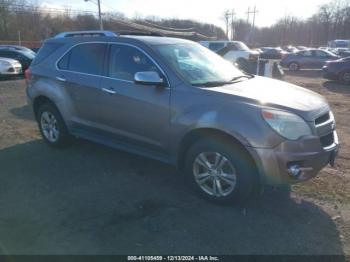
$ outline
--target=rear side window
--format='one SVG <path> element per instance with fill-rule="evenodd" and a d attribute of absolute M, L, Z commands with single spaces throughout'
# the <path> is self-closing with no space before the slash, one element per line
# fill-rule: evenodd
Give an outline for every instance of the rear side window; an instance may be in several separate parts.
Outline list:
<path fill-rule="evenodd" d="M 54 52 L 59 48 L 63 46 L 65 44 L 61 43 L 45 43 L 39 50 L 38 54 L 35 57 L 33 64 L 38 64 L 42 62 L 43 61 Z"/>
<path fill-rule="evenodd" d="M 106 44 L 93 43 L 91 44 L 82 44 L 75 47 L 70 51 L 59 61 L 58 66 L 59 69 L 67 70 L 76 72 L 89 74 L 96 75 L 101 75 L 103 71 L 104 59 L 105 53 L 107 48 Z"/>

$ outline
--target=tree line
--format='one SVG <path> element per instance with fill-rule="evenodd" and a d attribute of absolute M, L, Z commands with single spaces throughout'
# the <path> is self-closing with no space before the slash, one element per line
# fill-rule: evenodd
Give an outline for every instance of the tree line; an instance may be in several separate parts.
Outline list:
<path fill-rule="evenodd" d="M 29 4 L 26 0 L 0 0 L 0 41 L 20 41 L 37 41 L 41 41 L 64 31 L 93 30 L 97 30 L 99 27 L 98 19 L 96 13 L 69 9 L 41 8 L 37 6 Z M 114 12 L 108 12 L 103 14 L 104 29 L 119 32 L 135 32 L 143 31 L 152 32 L 196 40 L 225 39 L 226 37 L 224 31 L 219 27 L 211 24 L 198 22 L 190 20 L 170 19 L 160 19 L 156 17 L 148 17 L 144 18 L 138 17 L 131 19 L 126 18 L 122 13 Z"/>
<path fill-rule="evenodd" d="M 235 39 L 247 42 L 255 46 L 275 46 L 296 45 L 313 46 L 315 47 L 327 45 L 328 41 L 336 39 L 350 39 L 350 0 L 335 0 L 319 6 L 317 12 L 307 19 L 301 19 L 294 16 L 288 15 L 281 19 L 271 26 L 268 27 L 254 28 L 244 20 L 240 19 L 233 21 L 232 26 L 235 33 Z"/>
<path fill-rule="evenodd" d="M 292 45 L 321 46 L 326 45 L 329 40 L 338 39 L 350 39 L 350 0 L 335 0 L 320 6 L 317 12 L 307 19 L 301 19 L 295 16 L 287 15 L 269 27 L 258 27 L 254 28 L 244 19 L 235 19 L 230 23 L 233 39 L 246 42 L 252 46 L 277 46 Z M 68 9 L 47 9 L 32 5 L 25 0 L 0 0 L 0 41 L 17 41 L 20 37 L 21 41 L 41 41 L 61 32 L 66 31 L 99 29 L 99 26 L 96 13 Z M 162 19 L 155 17 L 135 17 L 131 19 L 125 17 L 122 13 L 111 12 L 103 14 L 104 25 L 106 30 L 119 31 L 130 31 L 153 30 L 174 36 L 198 40 L 228 39 L 227 34 L 222 28 L 208 23 L 202 23 L 191 20 L 175 19 Z"/>

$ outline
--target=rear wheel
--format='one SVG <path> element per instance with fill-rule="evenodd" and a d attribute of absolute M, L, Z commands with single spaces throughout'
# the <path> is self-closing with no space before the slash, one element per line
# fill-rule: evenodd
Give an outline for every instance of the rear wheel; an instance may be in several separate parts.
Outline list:
<path fill-rule="evenodd" d="M 350 72 L 345 72 L 341 74 L 340 79 L 342 82 L 346 84 L 350 84 Z"/>
<path fill-rule="evenodd" d="M 210 200 L 223 204 L 227 204 L 236 203 L 247 199 L 255 187 L 257 180 L 255 169 L 249 157 L 245 151 L 237 145 L 214 139 L 203 139 L 196 143 L 189 149 L 186 160 L 186 176 L 189 182 L 200 195 Z"/>
<path fill-rule="evenodd" d="M 295 62 L 291 62 L 288 67 L 289 67 L 289 70 L 292 71 L 296 71 L 300 70 L 300 65 L 299 64 Z"/>
<path fill-rule="evenodd" d="M 51 145 L 49 146 L 60 147 L 67 146 L 71 140 L 71 138 L 61 115 L 57 109 L 53 104 L 49 103 L 45 103 L 39 107 L 37 115 L 37 119 L 40 131 L 42 136 L 47 144 Z"/>

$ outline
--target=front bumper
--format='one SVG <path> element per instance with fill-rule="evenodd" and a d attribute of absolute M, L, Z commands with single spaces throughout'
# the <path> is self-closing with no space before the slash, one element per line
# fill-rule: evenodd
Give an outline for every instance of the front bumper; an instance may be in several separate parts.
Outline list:
<path fill-rule="evenodd" d="M 22 74 L 22 68 L 19 64 L 19 66 L 15 65 L 10 65 L 8 66 L 2 70 L 1 69 L 0 75 L 9 76 L 13 75 L 17 75 Z"/>
<path fill-rule="evenodd" d="M 331 80 L 337 80 L 338 78 L 337 73 L 332 71 L 327 67 L 324 66 L 322 69 L 323 71 L 323 78 Z"/>
<path fill-rule="evenodd" d="M 330 146 L 326 148 L 321 145 L 320 138 L 315 136 L 302 139 L 295 141 L 285 141 L 275 148 L 269 149 L 256 148 L 255 150 L 260 160 L 260 171 L 264 176 L 266 184 L 283 184 L 294 183 L 307 180 L 316 176 L 320 170 L 329 164 L 333 164 L 339 148 L 339 143 L 336 131 L 334 131 L 334 143 Z M 300 167 L 302 171 L 298 177 L 292 176 L 290 173 L 290 167 L 294 165 Z"/>

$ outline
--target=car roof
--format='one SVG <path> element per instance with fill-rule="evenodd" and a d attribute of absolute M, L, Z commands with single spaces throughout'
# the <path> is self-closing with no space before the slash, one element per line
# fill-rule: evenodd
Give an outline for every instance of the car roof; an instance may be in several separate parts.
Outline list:
<path fill-rule="evenodd" d="M 155 45 L 163 45 L 178 44 L 195 43 L 189 40 L 177 38 L 170 37 L 150 36 L 126 35 L 117 36 L 113 37 L 109 36 L 77 36 L 73 37 L 53 38 L 49 39 L 44 42 L 49 43 L 47 42 L 69 43 L 74 44 L 90 42 L 104 42 L 111 43 L 118 42 L 127 43 L 131 43 L 135 44 L 140 43 L 152 46 Z"/>

